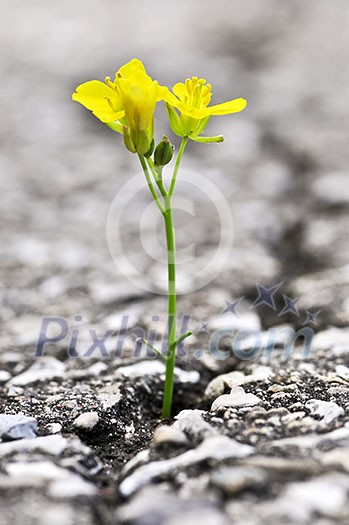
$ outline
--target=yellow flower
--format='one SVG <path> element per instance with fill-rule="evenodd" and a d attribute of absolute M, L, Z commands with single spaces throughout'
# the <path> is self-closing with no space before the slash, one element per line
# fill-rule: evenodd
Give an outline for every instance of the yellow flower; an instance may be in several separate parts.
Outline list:
<path fill-rule="evenodd" d="M 100 120 L 114 130 L 123 134 L 126 147 L 133 153 L 146 154 L 152 146 L 153 138 L 154 114 L 156 103 L 161 100 L 168 90 L 161 86 L 146 73 L 143 63 L 137 59 L 133 59 L 120 68 L 112 82 L 109 76 L 103 82 L 96 80 L 89 81 L 77 87 L 72 99 L 80 103 L 88 109 Z"/>
<path fill-rule="evenodd" d="M 219 142 L 223 140 L 223 136 L 211 137 L 201 137 L 199 136 L 204 130 L 211 116 L 229 114 L 242 111 L 246 107 L 247 103 L 246 99 L 240 98 L 216 105 L 208 106 L 211 99 L 211 84 L 206 83 L 206 80 L 196 77 L 186 79 L 185 83 L 177 83 L 173 88 L 173 93 L 169 92 L 164 94 L 164 98 L 172 129 L 175 134 L 182 137 L 188 137 L 193 140 L 199 142 Z M 180 112 L 179 116 L 175 108 Z"/>

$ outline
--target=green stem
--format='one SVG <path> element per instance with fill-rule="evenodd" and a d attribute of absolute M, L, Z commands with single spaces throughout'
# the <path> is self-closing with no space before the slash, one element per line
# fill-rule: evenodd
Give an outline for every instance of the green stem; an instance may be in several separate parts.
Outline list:
<path fill-rule="evenodd" d="M 149 173 L 147 164 L 143 155 L 138 154 L 139 159 L 145 176 L 152 196 L 162 214 L 164 214 L 166 210 L 165 209 L 161 202 L 159 197 L 152 183 Z"/>
<path fill-rule="evenodd" d="M 176 160 L 175 166 L 170 186 L 168 194 L 170 198 L 173 194 L 177 178 L 178 171 L 182 157 L 183 154 L 186 146 L 189 139 L 188 137 L 183 137 L 180 146 Z"/>
<path fill-rule="evenodd" d="M 151 158 L 146 158 L 147 162 L 152 173 L 155 181 L 161 193 L 164 198 L 167 197 L 168 194 L 163 184 L 162 175 L 162 168 L 161 166 L 160 171 L 157 171 L 155 166 L 154 163 Z"/>
<path fill-rule="evenodd" d="M 180 343 L 184 341 L 187 337 L 191 336 L 193 332 L 191 331 L 187 331 L 187 332 L 183 334 L 175 340 L 176 347 L 180 345 Z"/>
<path fill-rule="evenodd" d="M 176 339 L 176 288 L 175 233 L 173 223 L 172 202 L 171 198 L 174 190 L 181 160 L 189 137 L 183 137 L 178 153 L 168 193 L 162 182 L 161 172 L 157 172 L 154 164 L 151 159 L 145 159 L 143 155 L 138 155 L 152 196 L 161 212 L 164 219 L 166 235 L 168 273 L 168 349 L 166 357 L 166 366 L 162 415 L 163 418 L 169 418 L 171 415 L 174 381 L 174 373 L 176 353 L 176 346 L 192 333 L 188 332 Z M 163 205 L 154 187 L 149 173 L 148 166 L 160 191 L 164 201 Z M 146 342 L 154 351 L 158 351 Z"/>
<path fill-rule="evenodd" d="M 156 171 L 155 165 L 151 157 L 149 157 L 145 159 L 153 175 L 155 182 L 157 182 L 159 177 L 158 174 L 157 169 Z"/>
<path fill-rule="evenodd" d="M 162 414 L 162 418 L 169 418 L 171 413 L 174 379 L 174 372 L 176 352 L 176 277 L 175 254 L 175 234 L 173 224 L 171 197 L 166 197 L 165 202 L 166 211 L 163 215 L 165 223 L 167 250 L 168 272 L 168 351 L 166 359 L 166 368 Z"/>
<path fill-rule="evenodd" d="M 143 339 L 141 339 L 143 343 L 154 351 L 160 358 L 165 359 L 166 359 L 165 355 L 162 352 L 152 345 L 146 340 L 142 338 Z"/>

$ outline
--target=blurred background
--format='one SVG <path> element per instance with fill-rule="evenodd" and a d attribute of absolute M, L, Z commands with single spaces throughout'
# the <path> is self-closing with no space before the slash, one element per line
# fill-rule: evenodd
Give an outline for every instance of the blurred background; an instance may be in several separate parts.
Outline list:
<path fill-rule="evenodd" d="M 107 213 L 115 195 L 139 169 L 135 157 L 124 150 L 120 137 L 105 127 L 86 110 L 71 100 L 71 94 L 80 82 L 112 76 L 121 65 L 135 56 L 143 60 L 150 75 L 168 86 L 195 74 L 213 83 L 214 104 L 240 96 L 248 99 L 248 108 L 241 114 L 212 119 L 207 132 L 225 135 L 224 145 L 190 144 L 180 177 L 185 177 L 186 169 L 202 172 L 214 182 L 230 204 L 235 228 L 231 253 L 219 274 L 202 291 L 180 297 L 180 309 L 194 311 L 199 318 L 219 309 L 223 300 L 243 295 L 253 302 L 256 282 L 269 285 L 282 281 L 289 295 L 302 298 L 302 308 L 321 310 L 321 324 L 347 324 L 349 316 L 348 216 L 349 194 L 348 173 L 349 93 L 349 4 L 344 0 L 332 2 L 291 0 L 287 2 L 251 0 L 244 3 L 234 0 L 213 3 L 200 0 L 180 0 L 171 3 L 112 0 L 84 0 L 49 2 L 42 0 L 12 0 L 3 3 L 0 24 L 1 113 L 0 138 L 1 218 L 1 314 L 3 346 L 32 344 L 36 339 L 42 315 L 57 315 L 70 319 L 80 312 L 86 321 L 103 325 L 106 316 L 132 308 L 144 314 L 166 306 L 162 300 L 126 280 L 113 262 L 106 240 Z M 177 216 L 180 226 L 179 240 L 186 245 L 194 239 L 199 259 L 217 245 L 221 229 L 204 200 L 197 205 L 196 219 Z M 155 282 L 160 269 L 145 257 L 138 243 L 139 225 L 126 215 L 124 249 L 137 259 L 146 281 Z M 158 109 L 157 139 L 169 132 L 163 108 Z M 161 237 L 161 222 L 155 228 Z M 195 272 L 186 276 L 195 280 Z M 150 200 L 145 194 L 144 207 Z"/>

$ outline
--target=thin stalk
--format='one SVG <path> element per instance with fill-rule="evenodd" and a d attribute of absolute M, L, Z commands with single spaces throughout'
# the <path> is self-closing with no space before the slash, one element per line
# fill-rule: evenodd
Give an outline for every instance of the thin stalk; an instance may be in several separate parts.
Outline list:
<path fill-rule="evenodd" d="M 161 202 L 159 197 L 152 183 L 149 173 L 147 164 L 143 155 L 138 154 L 139 159 L 145 176 L 152 196 L 161 213 L 164 214 L 166 210 Z"/>
<path fill-rule="evenodd" d="M 177 176 L 180 164 L 182 157 L 183 154 L 188 141 L 188 137 L 183 137 L 180 146 L 177 157 L 171 182 L 168 194 L 170 198 L 173 194 L 177 178 Z"/>
<path fill-rule="evenodd" d="M 162 418 L 169 418 L 171 413 L 174 379 L 174 372 L 176 352 L 176 276 L 175 253 L 175 234 L 173 225 L 172 206 L 171 199 L 166 197 L 165 202 L 166 210 L 163 215 L 165 224 L 167 249 L 168 273 L 168 352 L 166 358 L 166 368 L 162 414 Z"/>
<path fill-rule="evenodd" d="M 141 337 L 141 341 L 145 344 L 157 354 L 160 358 L 165 359 L 166 359 L 165 355 L 162 352 L 152 345 L 146 340 L 142 338 Z"/>
<path fill-rule="evenodd" d="M 152 173 L 155 181 L 161 193 L 164 198 L 168 196 L 168 194 L 164 186 L 162 178 L 162 167 L 161 167 L 159 172 L 157 171 L 155 166 L 154 163 L 151 158 L 146 158 L 147 162 Z"/>
<path fill-rule="evenodd" d="M 166 236 L 168 276 L 168 346 L 166 358 L 166 366 L 162 415 L 163 418 L 169 418 L 171 415 L 174 381 L 174 373 L 176 353 L 176 346 L 192 333 L 188 332 L 176 339 L 176 269 L 175 252 L 176 250 L 172 208 L 172 196 L 175 186 L 180 163 L 189 137 L 184 137 L 179 148 L 171 181 L 169 191 L 164 187 L 161 175 L 156 169 L 152 159 L 145 159 L 143 155 L 138 155 L 152 196 L 161 212 L 164 219 Z M 153 184 L 149 172 L 148 165 L 165 203 L 163 205 Z M 156 352 L 158 351 L 146 342 Z"/>
<path fill-rule="evenodd" d="M 180 345 L 187 337 L 191 336 L 193 332 L 191 331 L 187 331 L 187 332 L 183 334 L 175 340 L 176 347 Z"/>

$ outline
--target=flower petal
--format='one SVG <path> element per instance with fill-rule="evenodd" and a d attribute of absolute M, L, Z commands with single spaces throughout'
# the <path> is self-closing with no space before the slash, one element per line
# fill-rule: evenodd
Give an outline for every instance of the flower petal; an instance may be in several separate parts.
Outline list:
<path fill-rule="evenodd" d="M 182 101 L 184 101 L 185 97 L 188 93 L 187 88 L 185 84 L 180 82 L 180 83 L 175 84 L 172 89 L 174 94 Z"/>
<path fill-rule="evenodd" d="M 120 73 L 122 77 L 129 78 L 129 77 L 135 75 L 133 74 L 141 73 L 146 74 L 146 72 L 145 68 L 143 64 L 139 59 L 133 58 L 133 59 L 121 67 L 116 75 Z"/>
<path fill-rule="evenodd" d="M 162 100 L 164 101 L 172 106 L 176 107 L 179 102 L 179 101 L 173 94 L 169 89 L 168 87 L 164 86 L 158 85 L 158 89 L 157 102 Z"/>
<path fill-rule="evenodd" d="M 247 101 L 243 98 L 239 98 L 224 103 L 208 107 L 207 109 L 210 115 L 215 115 L 217 116 L 222 115 L 229 114 L 242 111 L 247 105 Z"/>
<path fill-rule="evenodd" d="M 93 80 L 78 86 L 72 96 L 73 100 L 78 102 L 88 109 L 91 110 L 94 115 L 104 123 L 118 120 L 124 116 L 124 112 L 121 105 L 121 101 L 115 91 L 102 82 L 97 80 Z M 108 102 L 108 98 L 111 103 Z"/>

